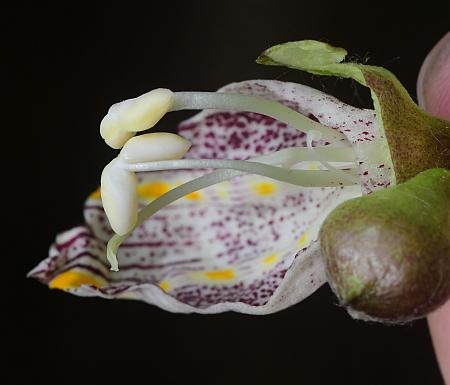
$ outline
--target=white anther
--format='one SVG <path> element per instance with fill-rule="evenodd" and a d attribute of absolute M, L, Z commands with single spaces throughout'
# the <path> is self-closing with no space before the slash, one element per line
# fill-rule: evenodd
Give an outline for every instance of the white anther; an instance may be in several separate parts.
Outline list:
<path fill-rule="evenodd" d="M 137 185 L 137 179 L 134 173 L 120 167 L 120 160 L 116 158 L 107 165 L 102 172 L 101 181 L 101 196 L 103 206 L 109 220 L 111 226 L 116 234 L 123 235 L 130 231 L 135 225 L 137 221 L 138 206 Z"/>
<path fill-rule="evenodd" d="M 181 159 L 189 149 L 191 145 L 189 141 L 178 135 L 171 133 L 162 132 L 160 133 L 151 133 L 137 136 L 129 140 L 122 149 L 119 156 L 127 163 L 134 163 Z"/>
<path fill-rule="evenodd" d="M 121 148 L 136 132 L 145 130 L 151 128 L 171 109 L 174 100 L 174 96 L 173 92 L 167 89 L 158 88 L 135 98 L 126 100 L 111 106 L 107 114 L 103 119 L 100 125 L 100 132 L 102 137 L 106 142 L 110 146 L 117 149 Z"/>

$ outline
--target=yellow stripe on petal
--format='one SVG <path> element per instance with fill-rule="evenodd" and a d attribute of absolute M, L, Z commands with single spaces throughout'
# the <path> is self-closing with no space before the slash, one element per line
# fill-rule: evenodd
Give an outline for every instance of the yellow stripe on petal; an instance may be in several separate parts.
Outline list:
<path fill-rule="evenodd" d="M 305 247 L 309 240 L 308 231 L 305 231 L 299 238 L 298 240 L 298 244 L 303 247 L 304 245 Z"/>
<path fill-rule="evenodd" d="M 167 182 L 159 181 L 152 182 L 144 183 L 138 185 L 137 191 L 140 198 L 147 199 L 154 199 L 164 194 L 170 190 L 170 186 Z"/>
<path fill-rule="evenodd" d="M 100 200 L 101 198 L 101 192 L 100 187 L 98 188 L 93 192 L 89 195 L 89 199 L 96 200 Z"/>
<path fill-rule="evenodd" d="M 223 181 L 223 182 L 216 184 L 217 193 L 220 198 L 223 199 L 227 199 L 229 198 L 230 182 L 228 181 Z"/>
<path fill-rule="evenodd" d="M 233 269 L 226 269 L 224 270 L 209 271 L 203 273 L 209 280 L 230 280 L 234 278 L 235 274 Z"/>
<path fill-rule="evenodd" d="M 307 169 L 312 171 L 315 170 L 320 170 L 319 164 L 316 162 L 311 162 L 313 163 L 309 163 Z"/>
<path fill-rule="evenodd" d="M 255 192 L 259 195 L 264 196 L 272 195 L 276 190 L 276 186 L 274 183 L 268 182 L 261 182 L 256 184 L 255 183 L 254 188 Z"/>
<path fill-rule="evenodd" d="M 272 254 L 262 259 L 262 263 L 265 264 L 273 264 L 278 258 L 278 254 Z"/>
<path fill-rule="evenodd" d="M 186 195 L 185 196 L 186 199 L 193 200 L 198 200 L 202 199 L 202 193 L 198 191 L 195 191 Z"/>
<path fill-rule="evenodd" d="M 77 271 L 67 271 L 57 275 L 49 284 L 50 289 L 57 289 L 66 290 L 72 288 L 77 288 L 82 285 L 91 285 L 97 287 L 102 287 L 106 286 L 106 282 L 102 279 L 97 278 L 87 273 L 81 273 Z"/>
<path fill-rule="evenodd" d="M 159 283 L 159 287 L 165 292 L 168 292 L 169 288 L 170 290 L 170 285 L 168 281 L 162 281 Z"/>

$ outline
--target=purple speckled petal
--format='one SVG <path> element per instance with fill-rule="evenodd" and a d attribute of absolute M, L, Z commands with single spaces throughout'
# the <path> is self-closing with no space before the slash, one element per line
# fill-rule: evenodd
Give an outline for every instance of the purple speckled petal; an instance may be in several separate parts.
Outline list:
<path fill-rule="evenodd" d="M 91 195 L 85 206 L 86 226 L 73 229 L 58 236 L 47 257 L 29 274 L 50 286 L 64 288 L 76 295 L 137 299 L 174 312 L 214 313 L 231 310 L 254 314 L 271 313 L 295 304 L 312 293 L 326 281 L 316 239 L 318 230 L 326 215 L 339 203 L 361 194 L 360 187 L 332 188 L 303 188 L 248 174 L 193 193 L 164 208 L 133 232 L 119 250 L 120 272 L 111 272 L 106 261 L 106 244 L 112 234 L 97 193 Z M 305 146 L 305 136 L 296 130 L 272 119 L 257 114 L 237 112 L 205 111 L 180 124 L 179 132 L 194 144 L 186 157 L 243 159 L 293 146 Z M 273 81 L 249 81 L 226 86 L 222 91 L 254 94 L 278 100 L 327 125 L 341 130 L 356 144 L 375 140 L 378 134 L 373 111 L 356 109 L 314 89 L 296 84 Z M 138 173 L 140 200 L 144 204 L 176 186 L 204 173 L 200 170 L 180 171 Z M 378 187 L 371 180 L 362 169 L 363 187 L 366 192 Z M 61 286 L 62 276 L 86 278 L 77 284 Z"/>
<path fill-rule="evenodd" d="M 167 295 L 157 286 L 153 284 L 132 284 L 122 287 L 106 289 L 98 289 L 85 284 L 77 289 L 71 289 L 71 293 L 82 296 L 98 296 L 109 299 L 117 298 L 141 300 L 172 312 L 209 314 L 230 311 L 259 315 L 268 314 L 284 309 L 297 303 L 315 291 L 324 283 L 325 277 L 324 268 L 320 258 L 320 249 L 316 241 L 310 247 L 300 250 L 297 254 L 292 264 L 288 270 L 283 270 L 279 275 L 283 277 L 279 286 L 275 291 L 264 289 L 264 280 L 268 281 L 272 277 L 266 277 L 245 288 L 243 284 L 212 288 L 211 293 L 222 291 L 227 293 L 221 300 L 204 307 L 196 307 L 196 303 L 192 301 L 184 301 L 179 296 Z M 258 289 L 263 297 L 269 299 L 258 305 L 252 305 L 253 298 Z M 191 287 L 190 289 L 186 288 L 184 292 L 185 297 L 192 295 L 198 299 L 197 287 Z M 275 273 L 273 279 L 278 279 Z M 246 297 L 248 301 L 244 301 Z"/>

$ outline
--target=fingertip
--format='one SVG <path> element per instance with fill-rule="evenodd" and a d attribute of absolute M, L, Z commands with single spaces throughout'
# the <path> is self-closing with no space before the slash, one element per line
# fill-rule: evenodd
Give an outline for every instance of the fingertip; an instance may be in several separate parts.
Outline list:
<path fill-rule="evenodd" d="M 417 95 L 420 106 L 432 114 L 446 119 L 450 119 L 450 32 L 448 32 L 434 47 L 427 56 L 421 67 L 417 83 Z"/>
<path fill-rule="evenodd" d="M 450 32 L 448 32 L 434 47 L 427 56 L 421 67 L 417 83 L 417 93 L 419 105 L 424 109 L 434 115 L 446 119 L 450 119 Z M 428 316 L 428 323 L 435 351 L 442 375 L 446 384 L 450 384 L 450 298 L 445 304 Z"/>
<path fill-rule="evenodd" d="M 444 305 L 432 313 L 428 317 L 428 323 L 436 354 L 440 366 L 441 372 L 446 384 L 450 384 L 450 299 Z"/>

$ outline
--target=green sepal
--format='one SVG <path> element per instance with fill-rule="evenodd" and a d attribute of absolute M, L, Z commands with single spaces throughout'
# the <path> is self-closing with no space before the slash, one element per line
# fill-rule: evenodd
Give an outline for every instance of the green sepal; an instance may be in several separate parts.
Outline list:
<path fill-rule="evenodd" d="M 343 62 L 347 53 L 345 49 L 335 47 L 322 42 L 311 40 L 304 40 L 276 45 L 264 51 L 256 61 L 260 64 L 282 66 L 305 71 L 318 75 L 335 76 L 346 78 L 351 78 L 363 85 L 370 88 L 381 136 L 387 140 L 386 150 L 390 155 L 385 157 L 391 162 L 395 173 L 393 183 L 401 183 L 413 177 L 422 171 L 432 168 L 445 168 L 450 169 L 450 122 L 432 116 L 420 109 L 412 99 L 396 77 L 389 71 L 381 67 L 372 66 L 349 62 Z"/>

